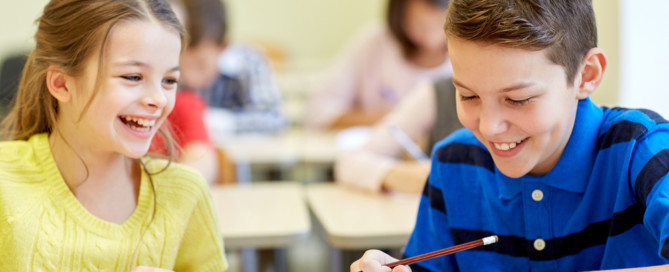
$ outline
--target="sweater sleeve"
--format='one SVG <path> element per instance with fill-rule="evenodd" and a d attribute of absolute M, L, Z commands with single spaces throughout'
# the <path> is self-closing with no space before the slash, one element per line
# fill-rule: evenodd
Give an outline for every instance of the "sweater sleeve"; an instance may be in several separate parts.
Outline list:
<path fill-rule="evenodd" d="M 199 183 L 201 196 L 190 217 L 180 246 L 177 259 L 174 268 L 175 271 L 224 271 L 228 268 L 228 264 L 224 254 L 223 240 L 220 231 L 219 225 L 215 214 L 213 201 L 210 193 L 204 181 Z"/>

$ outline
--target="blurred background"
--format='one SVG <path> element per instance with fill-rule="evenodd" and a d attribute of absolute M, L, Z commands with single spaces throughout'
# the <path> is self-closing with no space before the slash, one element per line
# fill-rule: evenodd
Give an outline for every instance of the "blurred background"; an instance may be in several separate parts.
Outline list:
<path fill-rule="evenodd" d="M 228 7 L 230 39 L 254 45 L 264 50 L 270 60 L 283 96 L 285 109 L 293 125 L 299 127 L 302 122 L 307 98 L 322 74 L 336 59 L 355 33 L 367 25 L 383 22 L 387 0 L 224 0 Z M 597 21 L 600 47 L 606 52 L 609 61 L 603 83 L 591 98 L 599 105 L 650 108 L 669 118 L 669 95 L 664 78 L 669 74 L 669 52 L 666 48 L 669 43 L 669 36 L 665 32 L 669 19 L 665 12 L 669 9 L 669 0 L 593 0 Z M 36 30 L 34 22 L 48 0 L 11 1 L 3 0 L 0 4 L 0 61 L 19 55 L 26 55 L 33 45 L 32 36 Z M 360 256 L 360 252 L 341 252 L 329 250 L 323 238 L 323 230 L 310 213 L 313 228 L 308 238 L 288 248 L 287 257 L 289 271 L 325 271 L 329 262 L 336 257 L 344 260 L 339 264 L 344 268 L 354 259 Z M 321 151 L 302 155 L 310 163 L 281 162 L 278 169 L 289 169 L 300 174 L 279 174 L 277 179 L 286 179 L 308 182 L 331 181 L 333 156 L 323 156 Z M 322 147 L 332 145 L 333 139 L 323 142 L 301 134 L 300 138 L 289 141 L 271 141 L 264 145 L 257 145 L 255 139 L 249 140 L 251 146 L 260 147 L 262 154 L 285 155 L 279 150 L 275 152 L 277 146 L 297 147 L 309 151 L 311 146 Z M 229 251 L 233 271 L 239 271 L 239 252 Z M 5 89 L 17 82 L 0 82 L 0 100 Z M 238 153 L 245 159 L 250 151 L 242 148 Z M 244 145 L 240 139 L 235 139 L 234 146 Z M 237 176 L 241 172 L 237 161 Z M 267 259 L 261 253 L 259 259 Z M 260 165 L 268 164 L 263 160 Z"/>
<path fill-rule="evenodd" d="M 366 24 L 382 21 L 385 5 L 385 0 L 226 0 L 229 9 L 231 38 L 261 46 L 271 58 L 279 79 L 280 89 L 284 92 L 288 111 L 295 118 L 299 118 L 302 98 L 316 76 L 334 59 L 353 33 Z M 668 74 L 669 51 L 665 49 L 669 41 L 664 29 L 669 25 L 669 17 L 664 14 L 669 8 L 669 2 L 661 0 L 593 0 L 597 18 L 600 45 L 609 56 L 609 64 L 603 84 L 592 97 L 598 104 L 651 108 L 669 117 L 669 107 L 663 102 L 669 100 L 669 92 L 665 91 L 664 77 Z M 0 58 L 27 51 L 31 48 L 35 27 L 34 22 L 47 0 L 9 1 L 0 2 Z"/>

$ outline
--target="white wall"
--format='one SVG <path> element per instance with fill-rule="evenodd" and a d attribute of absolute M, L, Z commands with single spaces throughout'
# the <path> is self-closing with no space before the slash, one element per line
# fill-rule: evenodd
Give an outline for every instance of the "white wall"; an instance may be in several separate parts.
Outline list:
<path fill-rule="evenodd" d="M 26 51 L 34 45 L 33 36 L 36 30 L 36 26 L 34 22 L 41 14 L 42 9 L 49 0 L 26 0 L 19 1 L 5 0 L 0 0 L 0 58 L 19 51 Z"/>
<path fill-rule="evenodd" d="M 620 0 L 621 17 L 620 44 L 622 53 L 620 62 L 621 66 L 620 91 L 620 104 L 627 107 L 640 107 L 652 109 L 662 114 L 665 118 L 669 118 L 669 35 L 666 30 L 669 25 L 669 17 L 666 13 L 669 9 L 669 1 L 663 0 Z"/>

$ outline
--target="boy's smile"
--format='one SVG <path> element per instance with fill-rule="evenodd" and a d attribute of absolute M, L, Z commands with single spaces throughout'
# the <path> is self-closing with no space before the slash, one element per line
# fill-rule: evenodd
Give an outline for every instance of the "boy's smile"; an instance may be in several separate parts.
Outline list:
<path fill-rule="evenodd" d="M 458 117 L 463 125 L 474 133 L 478 140 L 487 147 L 498 169 L 508 177 L 520 177 L 527 174 L 540 175 L 548 173 L 558 161 L 569 139 L 574 123 L 578 101 L 585 98 L 578 88 L 581 77 L 577 75 L 574 84 L 568 84 L 564 68 L 551 62 L 546 56 L 546 49 L 535 51 L 491 45 L 454 38 L 449 38 L 448 43 L 454 70 L 453 81 L 456 87 Z"/>

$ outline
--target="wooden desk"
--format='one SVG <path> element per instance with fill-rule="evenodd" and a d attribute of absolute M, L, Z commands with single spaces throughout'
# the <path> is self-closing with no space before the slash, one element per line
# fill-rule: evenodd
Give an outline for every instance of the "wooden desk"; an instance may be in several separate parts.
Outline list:
<path fill-rule="evenodd" d="M 217 186 L 211 189 L 213 199 L 216 209 L 226 249 L 235 249 L 262 248 L 281 249 L 293 244 L 307 237 L 311 227 L 307 208 L 304 199 L 303 187 L 299 183 L 293 182 L 252 182 L 254 183 Z M 255 251 L 246 250 L 246 255 L 251 254 L 251 257 L 242 258 L 242 266 L 245 271 L 255 271 Z M 276 264 L 286 265 L 280 259 Z M 277 270 L 285 270 L 285 268 L 277 268 Z"/>
<path fill-rule="evenodd" d="M 247 184 L 217 186 L 212 188 L 212 193 L 226 247 L 231 248 L 251 247 L 260 248 L 270 248 L 283 247 L 294 243 L 307 236 L 310 230 L 310 224 L 308 212 L 304 202 L 303 189 L 299 183 L 293 182 L 254 182 Z"/>
<path fill-rule="evenodd" d="M 239 181 L 247 181 L 254 180 L 251 176 L 251 167 L 273 167 L 283 170 L 290 170 L 299 163 L 310 165 L 332 167 L 340 151 L 337 146 L 335 132 L 322 132 L 294 129 L 275 135 L 247 134 L 224 134 L 218 135 L 215 141 L 236 164 Z"/>
<path fill-rule="evenodd" d="M 402 247 L 406 242 L 414 227 L 420 197 L 411 195 L 393 196 L 382 194 L 361 192 L 331 183 L 320 183 L 307 186 L 307 198 L 310 207 L 326 231 L 330 244 L 341 249 L 363 249 L 383 247 Z"/>

